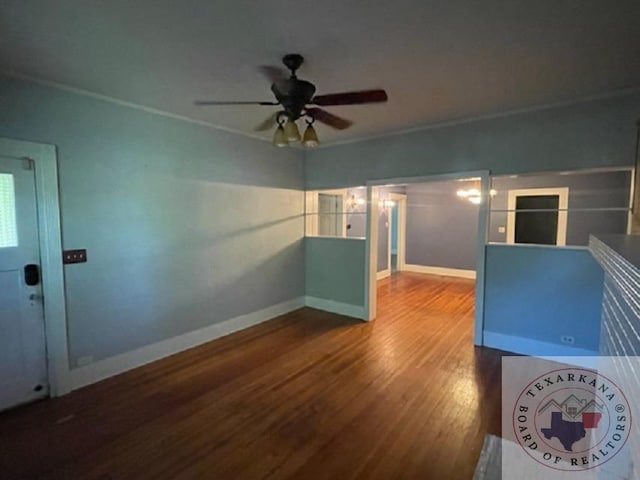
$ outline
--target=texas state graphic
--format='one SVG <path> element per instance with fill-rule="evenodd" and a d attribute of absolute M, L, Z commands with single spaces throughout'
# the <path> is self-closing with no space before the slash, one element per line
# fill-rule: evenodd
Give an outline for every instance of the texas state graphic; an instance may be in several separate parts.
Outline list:
<path fill-rule="evenodd" d="M 566 451 L 572 452 L 573 444 L 586 436 L 586 429 L 596 428 L 601 417 L 600 413 L 587 412 L 583 413 L 581 421 L 568 421 L 563 418 L 563 412 L 552 412 L 551 417 L 551 423 L 550 428 L 540 428 L 543 435 L 548 439 L 555 437 L 561 442 Z"/>

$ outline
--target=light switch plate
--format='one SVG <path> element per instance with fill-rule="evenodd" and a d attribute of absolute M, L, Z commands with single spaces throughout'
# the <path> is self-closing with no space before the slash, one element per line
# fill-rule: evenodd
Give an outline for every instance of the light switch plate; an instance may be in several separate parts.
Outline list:
<path fill-rule="evenodd" d="M 73 250 L 67 250 L 63 251 L 63 264 L 83 263 L 87 261 L 87 254 L 86 249 L 77 249 Z"/>

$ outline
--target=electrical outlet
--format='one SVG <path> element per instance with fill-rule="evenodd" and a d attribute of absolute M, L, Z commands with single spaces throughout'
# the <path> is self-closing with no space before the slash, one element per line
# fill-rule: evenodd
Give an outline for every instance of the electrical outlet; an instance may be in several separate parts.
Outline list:
<path fill-rule="evenodd" d="M 572 336 L 561 336 L 561 342 L 565 344 L 572 345 L 575 343 L 575 338 Z"/>
<path fill-rule="evenodd" d="M 504 233 L 506 232 L 506 228 L 503 226 L 499 226 L 498 229 L 498 233 Z"/>
<path fill-rule="evenodd" d="M 77 361 L 77 366 L 82 367 L 80 366 L 84 366 L 93 362 L 93 357 L 90 355 L 86 355 L 88 356 L 83 356 L 78 358 Z"/>

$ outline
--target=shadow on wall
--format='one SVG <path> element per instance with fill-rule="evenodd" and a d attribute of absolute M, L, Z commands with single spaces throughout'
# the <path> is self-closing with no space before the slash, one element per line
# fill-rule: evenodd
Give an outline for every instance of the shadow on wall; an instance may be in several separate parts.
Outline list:
<path fill-rule="evenodd" d="M 245 314 L 304 295 L 304 277 L 299 268 L 304 261 L 303 239 L 299 239 L 258 259 L 242 260 L 236 255 L 226 259 L 214 244 L 196 249 L 178 265 L 163 262 L 162 258 L 132 259 L 122 265 L 120 271 L 94 279 L 91 283 L 91 293 L 70 303 L 69 334 L 72 346 L 70 354 L 72 364 L 83 355 L 91 355 L 97 360 L 108 357 Z M 93 311 L 90 335 L 85 323 L 75 321 L 84 311 Z M 238 263 L 231 271 L 226 262 Z M 94 310 L 96 304 L 103 306 L 99 311 Z M 122 282 L 122 277 L 129 278 L 127 282 Z M 94 268 L 104 268 L 100 263 Z"/>
<path fill-rule="evenodd" d="M 0 136 L 57 145 L 64 248 L 87 248 L 88 263 L 65 266 L 69 345 L 72 366 L 80 355 L 101 359 L 304 295 L 303 202 L 304 173 L 301 150 L 276 149 L 266 142 L 74 93 L 0 76 Z"/>

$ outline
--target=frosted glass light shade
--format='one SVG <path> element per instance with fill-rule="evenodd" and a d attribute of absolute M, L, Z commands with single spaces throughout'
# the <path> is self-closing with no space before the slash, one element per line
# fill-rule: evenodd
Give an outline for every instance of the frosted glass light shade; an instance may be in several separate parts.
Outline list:
<path fill-rule="evenodd" d="M 302 144 L 306 147 L 315 147 L 319 145 L 319 140 L 316 132 L 313 126 L 309 125 L 306 129 L 303 136 Z"/>
<path fill-rule="evenodd" d="M 283 147 L 288 146 L 289 143 L 283 127 L 282 126 L 278 126 L 274 134 L 273 141 L 273 145 L 279 147 Z"/>
<path fill-rule="evenodd" d="M 285 125 L 284 130 L 286 137 L 289 142 L 295 141 L 299 141 L 301 137 L 296 123 L 290 119 L 288 119 Z"/>

